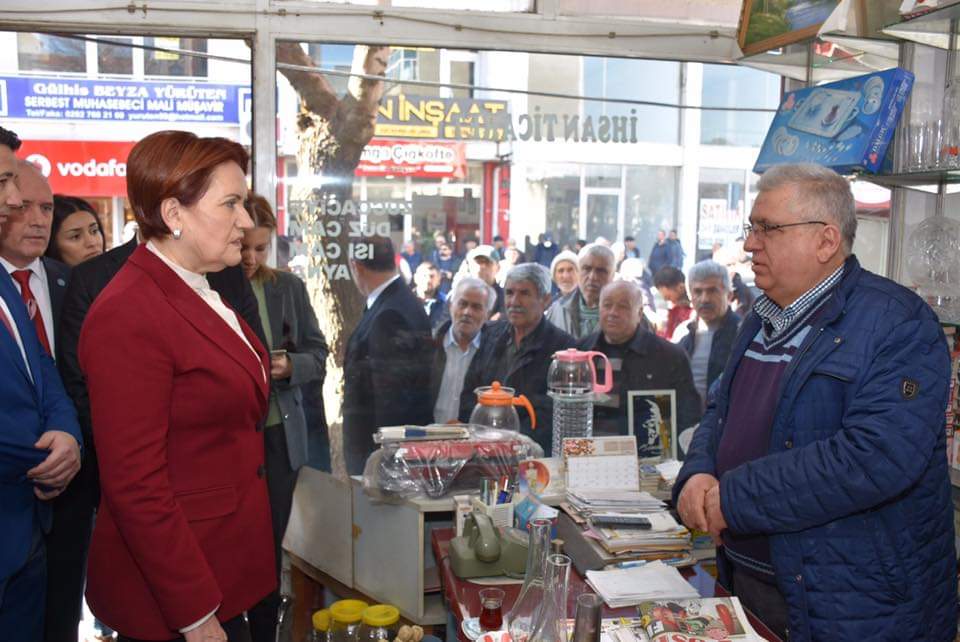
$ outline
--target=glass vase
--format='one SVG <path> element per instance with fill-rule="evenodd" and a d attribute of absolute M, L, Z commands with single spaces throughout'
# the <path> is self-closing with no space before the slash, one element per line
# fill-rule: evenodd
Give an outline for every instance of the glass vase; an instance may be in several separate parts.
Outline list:
<path fill-rule="evenodd" d="M 531 635 L 544 599 L 544 572 L 549 551 L 552 525 L 549 519 L 535 519 L 530 522 L 528 552 L 524 581 L 517 599 L 507 616 L 508 626 L 512 639 L 516 642 L 525 642 Z"/>
<path fill-rule="evenodd" d="M 567 592 L 571 559 L 565 555 L 553 554 L 548 556 L 546 566 L 544 580 L 545 592 L 543 605 L 539 613 L 529 642 L 568 642 L 567 629 Z"/>

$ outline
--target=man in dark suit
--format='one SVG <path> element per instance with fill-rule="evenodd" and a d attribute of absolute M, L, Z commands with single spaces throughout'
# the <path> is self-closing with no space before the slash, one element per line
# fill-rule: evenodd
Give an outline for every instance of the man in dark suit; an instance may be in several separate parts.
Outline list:
<path fill-rule="evenodd" d="M 344 363 L 343 440 L 347 469 L 350 474 L 361 474 L 367 458 L 374 449 L 373 434 L 382 426 L 409 424 L 425 425 L 432 421 L 430 374 L 433 351 L 430 326 L 421 303 L 405 284 L 397 272 L 392 243 L 388 237 L 372 237 L 369 242 L 373 249 L 371 258 L 362 260 L 350 259 L 351 272 L 359 290 L 366 298 L 366 308 L 363 317 L 348 341 Z"/>
<path fill-rule="evenodd" d="M 55 504 L 55 527 L 48 536 L 47 542 L 51 555 L 45 623 L 47 642 L 68 642 L 76 640 L 81 613 L 87 553 L 92 532 L 93 516 L 99 502 L 99 481 L 86 382 L 80 368 L 77 351 L 81 328 L 92 303 L 125 263 L 139 244 L 135 237 L 123 245 L 75 267 L 64 300 L 58 333 L 57 362 L 65 388 L 75 404 L 86 445 L 81 473 L 67 491 Z M 218 292 L 224 301 L 237 312 L 265 344 L 262 326 L 252 290 L 239 265 L 206 275 L 211 288 Z"/>
<path fill-rule="evenodd" d="M 536 413 L 536 430 L 525 412 L 520 415 L 521 432 L 539 443 L 548 457 L 551 450 L 553 400 L 549 398 L 547 388 L 547 374 L 554 354 L 560 350 L 575 347 L 576 339 L 557 327 L 545 318 L 544 313 L 551 300 L 551 278 L 548 269 L 536 263 L 525 263 L 514 266 L 507 274 L 504 288 L 506 319 L 484 330 L 488 336 L 481 345 L 467 374 L 463 390 L 468 391 L 480 386 L 489 386 L 494 380 L 514 389 L 517 395 L 522 394 L 528 398 Z M 461 420 L 467 420 L 465 404 L 461 404 Z"/>
<path fill-rule="evenodd" d="M 465 390 L 463 386 L 475 356 L 480 349 L 485 336 L 483 330 L 496 302 L 495 290 L 480 279 L 473 277 L 460 277 L 450 295 L 450 320 L 441 325 L 434 336 L 435 350 L 431 374 L 431 396 L 435 423 L 446 423 L 452 420 L 456 422 L 461 414 L 471 412 L 476 400 L 473 389 Z"/>
<path fill-rule="evenodd" d="M 60 494 L 80 468 L 80 431 L 72 404 L 64 391 L 54 363 L 39 339 L 36 325 L 11 277 L 5 271 L 0 274 L 0 479 L 0 594 L 0 629 L 5 640 L 12 642 L 34 642 L 42 637 L 46 564 L 43 531 L 49 530 L 52 518 L 49 501 Z M 19 169 L 14 153 L 21 143 L 15 134 L 0 127 L 0 230 L 9 218 L 20 215 L 23 204 L 15 178 Z"/>
<path fill-rule="evenodd" d="M 20 159 L 17 168 L 17 186 L 20 191 L 22 206 L 10 215 L 0 234 L 0 262 L 11 277 L 27 308 L 40 340 L 49 356 L 54 356 L 56 347 L 56 329 L 69 279 L 70 270 L 65 264 L 44 256 L 50 239 L 53 211 L 53 193 L 47 181 L 37 167 Z"/>

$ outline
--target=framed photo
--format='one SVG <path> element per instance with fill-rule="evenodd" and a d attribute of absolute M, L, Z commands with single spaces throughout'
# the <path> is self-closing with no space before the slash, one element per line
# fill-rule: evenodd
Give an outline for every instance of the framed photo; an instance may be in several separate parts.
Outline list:
<path fill-rule="evenodd" d="M 657 457 L 677 459 L 677 399 L 676 390 L 632 390 L 627 392 L 628 398 L 627 410 L 628 418 L 628 434 L 636 436 L 639 458 Z"/>
<path fill-rule="evenodd" d="M 743 0 L 738 31 L 738 43 L 744 55 L 751 55 L 815 37 L 821 26 L 839 4 L 839 0 Z"/>

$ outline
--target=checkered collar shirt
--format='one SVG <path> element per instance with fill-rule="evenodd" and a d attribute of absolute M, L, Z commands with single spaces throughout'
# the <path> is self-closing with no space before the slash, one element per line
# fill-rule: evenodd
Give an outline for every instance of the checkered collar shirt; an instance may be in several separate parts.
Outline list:
<path fill-rule="evenodd" d="M 769 341 L 773 341 L 780 337 L 794 326 L 797 321 L 806 320 L 811 312 L 819 308 L 835 285 L 839 282 L 843 274 L 844 265 L 840 265 L 832 274 L 802 295 L 788 306 L 782 308 L 764 294 L 759 297 L 754 304 L 753 308 L 760 317 L 763 323 L 764 338 Z"/>

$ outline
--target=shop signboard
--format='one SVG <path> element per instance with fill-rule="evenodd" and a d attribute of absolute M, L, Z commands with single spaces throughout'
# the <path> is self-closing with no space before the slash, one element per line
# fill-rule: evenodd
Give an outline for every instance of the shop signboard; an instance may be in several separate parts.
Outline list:
<path fill-rule="evenodd" d="M 461 140 L 484 140 L 497 141 L 506 140 L 510 122 L 508 102 L 500 100 L 465 98 L 448 98 L 399 94 L 384 97 L 379 108 L 375 132 L 377 136 L 411 138 Z"/>
<path fill-rule="evenodd" d="M 101 80 L 23 76 L 0 76 L 0 117 L 45 120 L 134 122 L 139 121 L 188 122 L 239 124 L 241 95 L 249 95 L 249 86 L 192 82 Z"/>
<path fill-rule="evenodd" d="M 126 163 L 128 155 L 136 142 L 104 141 L 46 140 L 25 140 L 17 155 L 37 165 L 47 178 L 54 193 L 85 197 L 126 196 Z"/>
<path fill-rule="evenodd" d="M 716 243 L 722 246 L 734 241 L 743 235 L 743 202 L 738 200 L 736 208 L 731 208 L 727 199 L 719 198 L 700 198 L 698 232 L 698 250 L 711 250 Z"/>
<path fill-rule="evenodd" d="M 359 164 L 355 171 L 355 176 L 380 177 L 390 176 L 401 177 L 408 176 L 424 178 L 451 178 L 462 179 L 466 173 L 465 143 L 455 142 L 394 140 L 386 139 L 372 139 L 363 150 Z"/>

